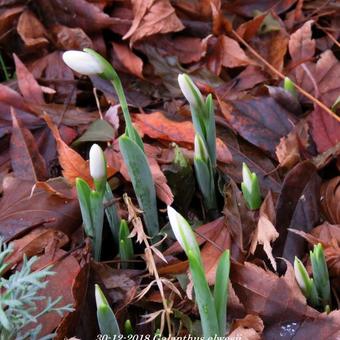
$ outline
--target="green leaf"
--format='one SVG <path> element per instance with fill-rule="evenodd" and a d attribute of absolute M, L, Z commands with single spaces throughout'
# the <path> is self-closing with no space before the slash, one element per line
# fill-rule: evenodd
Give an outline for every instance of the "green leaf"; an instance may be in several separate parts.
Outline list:
<path fill-rule="evenodd" d="M 217 316 L 213 297 L 210 288 L 206 279 L 203 264 L 200 257 L 198 258 L 191 250 L 187 254 L 189 262 L 190 270 L 194 286 L 195 298 L 198 306 L 201 319 L 202 328 L 205 339 L 207 339 L 216 335 L 218 336 L 222 336 L 225 334 L 221 334 L 219 329 Z"/>
<path fill-rule="evenodd" d="M 197 179 L 199 187 L 204 199 L 205 204 L 208 210 L 216 210 L 217 208 L 215 185 L 210 162 L 209 160 L 208 164 L 203 160 L 199 158 L 194 158 L 194 165 Z"/>
<path fill-rule="evenodd" d="M 207 118 L 205 122 L 206 136 L 206 143 L 211 162 L 213 167 L 217 166 L 216 165 L 216 127 L 214 109 L 213 103 L 212 96 L 213 95 L 209 94 L 206 99 L 205 107 L 206 113 Z"/>
<path fill-rule="evenodd" d="M 122 135 L 119 140 L 120 149 L 128 170 L 136 195 L 140 207 L 143 211 L 144 221 L 150 237 L 154 237 L 159 231 L 158 217 L 155 186 L 152 177 L 149 165 L 146 157 L 143 151 L 136 142 L 126 135 Z"/>
<path fill-rule="evenodd" d="M 99 286 L 96 283 L 95 287 L 95 291 L 97 310 L 97 318 L 99 326 L 100 331 L 102 335 L 106 335 L 110 337 L 121 334 L 117 320 L 112 310 L 109 305 L 107 300 Z"/>
<path fill-rule="evenodd" d="M 111 141 L 114 139 L 115 131 L 113 127 L 105 120 L 101 119 L 98 119 L 91 124 L 82 136 L 72 143 L 72 146 L 76 146 L 84 142 L 104 142 Z"/>
<path fill-rule="evenodd" d="M 92 226 L 91 207 L 90 198 L 91 190 L 87 182 L 80 178 L 76 178 L 76 186 L 77 194 L 80 206 L 83 222 L 85 232 L 88 237 L 93 238 L 94 234 L 93 225 Z"/>
<path fill-rule="evenodd" d="M 118 251 L 119 243 L 119 236 L 120 220 L 116 207 L 114 203 L 111 204 L 111 205 L 105 208 L 105 212 L 112 234 L 114 241 L 115 246 Z M 104 195 L 104 203 L 107 202 L 113 201 L 114 199 L 110 185 L 106 182 L 106 187 Z"/>
<path fill-rule="evenodd" d="M 228 284 L 230 269 L 230 254 L 229 250 L 225 250 L 222 254 L 219 261 L 216 273 L 216 277 L 214 291 L 214 299 L 217 317 L 219 326 L 220 334 L 225 337 L 227 330 L 226 323 L 227 325 L 227 311 L 228 289 Z"/>
<path fill-rule="evenodd" d="M 99 262 L 101 254 L 102 238 L 102 234 L 104 218 L 104 214 L 103 197 L 101 194 L 96 191 L 91 191 L 90 198 L 91 213 L 93 230 L 93 236 L 94 256 L 95 260 Z"/>
<path fill-rule="evenodd" d="M 122 261 L 121 267 L 125 270 L 128 266 L 128 263 L 123 261 L 129 260 L 133 258 L 134 254 L 133 246 L 131 238 L 128 237 L 130 233 L 126 220 L 122 219 L 120 223 L 119 238 L 119 250 L 120 258 Z"/>

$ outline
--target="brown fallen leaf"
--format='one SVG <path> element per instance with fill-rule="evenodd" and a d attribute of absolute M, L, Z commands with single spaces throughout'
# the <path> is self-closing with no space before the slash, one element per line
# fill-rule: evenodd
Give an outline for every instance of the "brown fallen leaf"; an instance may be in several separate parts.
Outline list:
<path fill-rule="evenodd" d="M 16 67 L 16 72 L 18 80 L 18 85 L 21 93 L 26 100 L 35 104 L 46 104 L 43 96 L 43 92 L 40 86 L 32 75 L 18 57 L 15 54 L 13 55 Z"/>
<path fill-rule="evenodd" d="M 276 272 L 277 269 L 277 265 L 272 253 L 272 249 L 271 242 L 275 241 L 279 235 L 275 228 L 275 224 L 276 216 L 274 204 L 271 192 L 269 191 L 267 195 L 260 208 L 258 224 L 253 236 L 249 250 L 251 254 L 254 254 L 257 246 L 259 244 L 263 245 L 263 248 L 271 263 Z"/>
<path fill-rule="evenodd" d="M 161 112 L 154 112 L 149 114 L 137 114 L 133 116 L 133 121 L 138 130 L 152 138 L 178 143 L 185 146 L 194 144 L 194 128 L 192 122 L 188 121 L 177 122 L 169 119 Z M 218 137 L 216 141 L 217 153 L 217 157 L 218 161 L 226 163 L 231 162 L 232 158 L 231 154 L 227 146 Z"/>
<path fill-rule="evenodd" d="M 22 261 L 25 254 L 29 258 L 36 255 L 40 255 L 42 253 L 52 251 L 53 252 L 67 244 L 69 240 L 68 236 L 62 232 L 57 230 L 40 227 L 33 230 L 23 237 L 19 239 L 17 239 L 10 243 L 13 250 L 12 254 L 6 258 L 6 261 L 9 265 L 8 270 L 14 265 Z"/>
<path fill-rule="evenodd" d="M 301 159 L 301 150 L 306 150 L 309 144 L 309 135 L 308 133 L 309 129 L 308 124 L 304 121 L 300 121 L 294 128 L 287 136 L 281 138 L 279 143 L 276 147 L 276 155 L 279 161 L 281 167 L 286 169 L 290 169 L 303 159 Z"/>
<path fill-rule="evenodd" d="M 222 100 L 219 100 L 220 107 L 223 115 L 234 130 L 249 142 L 263 150 L 270 153 L 275 158 L 275 147 L 279 144 L 280 138 L 287 135 L 293 128 L 292 122 L 296 122 L 296 118 L 280 105 L 271 97 L 259 97 L 259 98 L 229 101 L 231 102 L 233 108 Z"/>
<path fill-rule="evenodd" d="M 40 225 L 44 225 L 50 228 L 61 231 L 70 236 L 74 230 L 80 225 L 81 220 L 78 202 L 76 199 L 70 200 L 46 193 L 46 191 L 37 188 L 32 195 L 32 181 L 24 181 L 14 178 L 7 178 L 3 196 L 1 200 L 0 209 L 0 235 L 7 241 L 12 239 Z M 53 182 L 53 186 L 56 191 L 71 190 L 62 178 L 57 179 L 59 180 Z"/>
<path fill-rule="evenodd" d="M 340 204 L 339 206 L 340 198 L 340 176 L 336 177 L 323 183 L 321 187 L 321 206 L 322 210 L 326 217 L 329 222 L 333 224 L 340 224 Z"/>
<path fill-rule="evenodd" d="M 297 321 L 309 318 L 315 319 L 319 316 L 319 312 L 307 305 L 306 299 L 299 288 L 295 278 L 294 271 L 291 265 L 287 262 L 287 270 L 285 275 L 280 277 L 253 264 L 246 262 L 243 264 L 233 262 L 231 266 L 231 271 L 230 278 L 234 289 L 238 297 L 245 308 L 246 313 L 259 315 L 265 324 L 270 324 L 281 323 L 292 320 Z"/>
<path fill-rule="evenodd" d="M 222 44 L 222 65 L 228 68 L 231 68 L 243 66 L 247 66 L 251 64 L 257 64 L 249 58 L 245 53 L 243 49 L 242 49 L 237 41 L 224 35 L 221 39 L 220 43 Z"/>
<path fill-rule="evenodd" d="M 45 28 L 32 11 L 26 9 L 20 16 L 18 22 L 17 31 L 19 35 L 27 47 L 30 48 L 40 49 L 49 44 L 48 34 Z"/>
<path fill-rule="evenodd" d="M 114 42 L 112 42 L 113 50 L 115 54 L 116 57 L 119 61 L 124 67 L 127 70 L 133 75 L 137 76 L 139 78 L 143 79 L 143 60 L 131 51 L 129 47 L 127 45 Z"/>
<path fill-rule="evenodd" d="M 23 123 L 18 119 L 15 110 L 11 109 L 13 125 L 10 146 L 10 152 L 12 169 L 17 177 L 23 180 L 31 180 L 32 182 L 36 182 L 40 180 L 45 180 L 47 177 L 47 168 L 45 160 L 40 153 L 34 137 L 28 129 L 24 127 Z"/>
<path fill-rule="evenodd" d="M 263 322 L 259 316 L 252 314 L 248 314 L 242 319 L 234 320 L 231 326 L 231 331 L 228 336 L 231 338 L 235 337 L 243 338 L 249 340 L 262 340 L 262 333 L 264 329 L 264 325 Z"/>
<path fill-rule="evenodd" d="M 169 0 L 132 0 L 134 19 L 128 32 L 124 35 L 123 39 L 127 39 L 130 38 L 130 45 L 141 39 L 157 33 L 163 33 L 176 32 L 185 28 L 182 23 L 178 18 Z"/>

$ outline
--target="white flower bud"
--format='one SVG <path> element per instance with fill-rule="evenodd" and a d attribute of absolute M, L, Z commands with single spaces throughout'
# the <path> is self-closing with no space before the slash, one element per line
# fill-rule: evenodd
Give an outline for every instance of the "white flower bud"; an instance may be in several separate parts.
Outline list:
<path fill-rule="evenodd" d="M 191 251 L 194 254 L 199 257 L 200 253 L 194 234 L 191 227 L 183 216 L 170 206 L 168 206 L 167 209 L 169 219 L 172 229 L 177 240 L 181 246 L 187 254 Z"/>
<path fill-rule="evenodd" d="M 179 74 L 178 77 L 178 82 L 181 90 L 183 94 L 191 106 L 199 106 L 203 104 L 201 103 L 204 103 L 203 97 L 197 86 L 196 86 L 188 75 L 184 74 Z"/>
<path fill-rule="evenodd" d="M 89 157 L 90 173 L 92 177 L 94 180 L 98 180 L 102 179 L 106 177 L 106 164 L 105 157 L 103 151 L 99 145 L 95 144 L 93 144 L 90 150 Z"/>
<path fill-rule="evenodd" d="M 302 262 L 296 257 L 295 256 L 294 264 L 294 268 L 295 278 L 299 286 L 304 293 L 305 294 L 309 293 L 309 291 L 310 279 L 306 269 Z"/>
<path fill-rule="evenodd" d="M 86 75 L 91 75 L 100 74 L 104 72 L 104 66 L 93 56 L 88 53 L 74 50 L 70 50 L 63 53 L 63 59 L 66 65 L 68 66 L 73 70 L 81 74 Z"/>

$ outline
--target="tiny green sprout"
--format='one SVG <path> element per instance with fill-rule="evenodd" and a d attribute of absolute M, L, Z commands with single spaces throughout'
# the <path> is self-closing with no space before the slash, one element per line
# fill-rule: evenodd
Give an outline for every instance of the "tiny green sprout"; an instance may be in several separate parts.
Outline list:
<path fill-rule="evenodd" d="M 295 277 L 298 284 L 304 295 L 310 302 L 313 306 L 317 306 L 318 304 L 318 296 L 314 282 L 315 281 L 311 278 L 310 278 L 306 269 L 302 262 L 296 256 L 294 262 L 294 267 Z"/>
<path fill-rule="evenodd" d="M 310 251 L 310 258 L 312 266 L 313 278 L 310 278 L 305 267 L 299 259 L 295 256 L 294 267 L 295 277 L 298 284 L 301 290 L 307 299 L 313 307 L 317 308 L 323 308 L 324 311 L 328 313 L 331 307 L 331 293 L 329 277 L 327 266 L 322 246 L 320 243 L 314 246 L 313 251 Z"/>
<path fill-rule="evenodd" d="M 290 93 L 295 97 L 297 96 L 297 94 L 296 89 L 294 84 L 289 77 L 285 77 L 284 80 L 284 86 L 283 86 L 286 91 Z"/>
<path fill-rule="evenodd" d="M 206 339 L 213 336 L 226 336 L 226 330 L 227 292 L 230 266 L 230 262 L 229 249 L 223 252 L 219 260 L 216 273 L 214 295 L 211 291 L 206 278 L 199 247 L 196 240 L 194 233 L 185 218 L 174 209 L 168 205 L 168 216 L 172 229 L 177 240 L 187 255 L 195 293 L 195 296 L 201 319 L 203 334 Z"/>
<path fill-rule="evenodd" d="M 313 251 L 310 251 L 310 257 L 312 265 L 313 277 L 318 294 L 320 299 L 321 305 L 325 308 L 331 305 L 331 291 L 330 286 L 329 275 L 327 266 L 322 245 L 320 244 L 314 245 Z"/>
<path fill-rule="evenodd" d="M 248 206 L 251 210 L 256 210 L 257 208 L 258 210 L 261 205 L 261 195 L 259 182 L 256 173 L 252 173 L 246 163 L 243 163 L 242 171 L 243 181 L 241 184 L 241 186 L 244 198 Z"/>
<path fill-rule="evenodd" d="M 331 108 L 333 112 L 336 112 L 337 110 L 340 106 L 340 94 L 335 101 Z"/>
<path fill-rule="evenodd" d="M 128 263 L 126 261 L 130 260 L 133 258 L 134 254 L 132 241 L 129 237 L 130 232 L 126 220 L 122 219 L 120 223 L 119 238 L 119 250 L 120 258 L 122 262 L 121 266 L 124 270 L 128 267 Z"/>
<path fill-rule="evenodd" d="M 134 332 L 130 319 L 127 319 L 124 324 L 124 334 L 127 335 L 133 335 L 134 333 Z"/>
<path fill-rule="evenodd" d="M 95 297 L 97 309 L 97 317 L 99 328 L 101 333 L 111 337 L 117 335 L 121 334 L 117 320 L 106 298 L 99 285 L 95 284 Z"/>

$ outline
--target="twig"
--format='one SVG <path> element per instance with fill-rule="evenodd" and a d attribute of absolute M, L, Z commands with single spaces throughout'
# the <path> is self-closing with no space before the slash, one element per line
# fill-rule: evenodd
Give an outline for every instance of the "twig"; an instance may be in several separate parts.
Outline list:
<path fill-rule="evenodd" d="M 280 78 L 284 81 L 285 75 L 283 74 L 274 67 L 267 61 L 254 49 L 240 36 L 238 34 L 236 31 L 232 30 L 233 35 L 242 43 L 246 46 L 251 53 L 267 67 Z M 340 118 L 323 103 L 319 100 L 307 92 L 302 88 L 300 86 L 293 82 L 294 85 L 297 90 L 303 95 L 319 106 L 321 108 L 324 110 L 335 119 L 340 122 Z"/>

